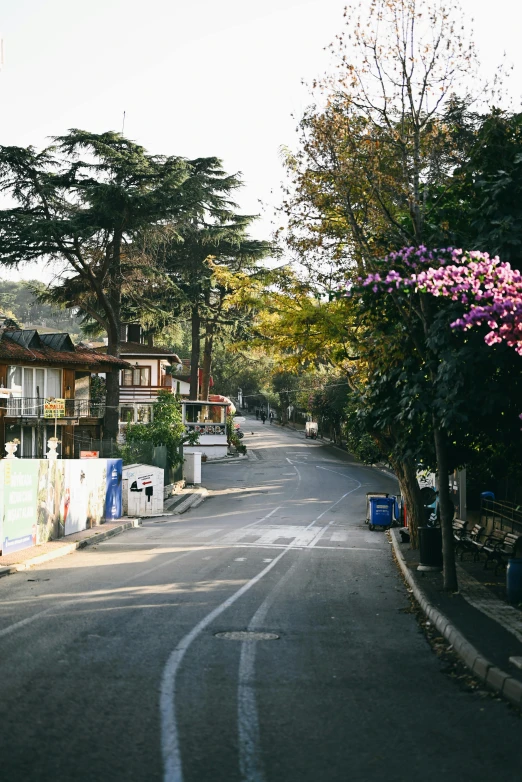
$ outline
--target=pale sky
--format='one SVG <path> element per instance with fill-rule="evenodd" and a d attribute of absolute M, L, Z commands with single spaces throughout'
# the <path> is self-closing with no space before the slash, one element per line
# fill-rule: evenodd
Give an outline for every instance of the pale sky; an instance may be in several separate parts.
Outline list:
<path fill-rule="evenodd" d="M 214 155 L 222 158 L 227 172 L 241 171 L 245 185 L 237 199 L 244 213 L 260 213 L 259 200 L 269 204 L 277 203 L 279 184 L 284 176 L 280 156 L 280 146 L 297 146 L 296 121 L 312 97 L 300 81 L 308 81 L 328 70 L 330 60 L 324 49 L 342 29 L 345 0 L 265 0 L 261 3 L 250 0 L 88 0 L 0 0 L 0 36 L 4 41 L 4 65 L 0 75 L 0 144 L 43 147 L 49 136 L 63 134 L 73 126 L 97 132 L 121 129 L 124 110 L 126 114 L 125 133 L 152 152 L 189 157 Z M 475 37 L 486 75 L 492 72 L 505 50 L 514 67 L 510 88 L 518 108 L 522 91 L 522 47 L 519 40 L 521 12 L 514 0 L 461 0 L 462 7 L 474 20 Z M 271 229 L 271 215 L 267 213 L 256 225 L 255 236 L 268 239 Z M 20 277 L 43 276 L 26 266 Z"/>

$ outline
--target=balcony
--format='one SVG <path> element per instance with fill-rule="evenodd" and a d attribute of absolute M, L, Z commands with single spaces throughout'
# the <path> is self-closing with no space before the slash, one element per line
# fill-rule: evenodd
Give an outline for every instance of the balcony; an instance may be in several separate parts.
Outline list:
<path fill-rule="evenodd" d="M 126 386 L 120 385 L 120 404 L 128 402 L 140 402 L 155 401 L 160 391 L 166 391 L 171 393 L 175 393 L 175 386 L 174 389 L 171 385 L 151 386 Z"/>
<path fill-rule="evenodd" d="M 60 406 L 54 412 L 51 405 L 47 403 L 51 400 L 25 397 L 0 397 L 0 409 L 4 409 L 6 417 L 19 418 L 37 418 L 53 420 L 55 416 L 60 419 L 67 418 L 75 419 L 80 418 L 102 418 L 105 413 L 105 402 L 93 402 L 88 399 L 71 399 L 59 400 Z"/>

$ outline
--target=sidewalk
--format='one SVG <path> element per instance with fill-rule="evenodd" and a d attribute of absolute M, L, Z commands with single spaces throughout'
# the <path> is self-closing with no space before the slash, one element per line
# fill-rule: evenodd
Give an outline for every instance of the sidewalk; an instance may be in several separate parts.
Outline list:
<path fill-rule="evenodd" d="M 68 554 L 76 550 L 99 542 L 139 525 L 140 519 L 125 517 L 114 522 L 107 522 L 99 526 L 69 535 L 63 538 L 0 556 L 0 577 L 15 573 Z"/>
<path fill-rule="evenodd" d="M 472 562 L 469 555 L 457 565 L 459 590 L 456 594 L 444 592 L 441 572 L 421 572 L 416 569 L 419 562 L 419 552 L 410 550 L 409 543 L 402 543 L 397 529 L 392 529 L 390 533 L 394 551 L 403 574 L 421 608 L 427 617 L 476 677 L 485 683 L 487 687 L 501 695 L 517 707 L 522 708 L 522 610 L 506 603 L 505 582 L 505 571 L 500 569 L 498 575 L 494 576 L 494 566 L 490 565 L 488 570 L 484 570 L 484 562 Z"/>

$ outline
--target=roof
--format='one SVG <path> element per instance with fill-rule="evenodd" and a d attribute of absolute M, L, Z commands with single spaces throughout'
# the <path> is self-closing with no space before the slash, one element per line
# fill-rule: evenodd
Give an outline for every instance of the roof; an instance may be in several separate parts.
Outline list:
<path fill-rule="evenodd" d="M 172 349 L 146 345 L 141 343 L 133 342 L 122 342 L 120 345 L 120 351 L 122 355 L 135 356 L 166 357 L 164 358 L 174 359 L 173 363 L 181 363 L 181 361 L 176 353 Z"/>
<path fill-rule="evenodd" d="M 41 335 L 35 330 L 9 329 L 0 334 L 0 363 L 13 362 L 35 363 L 48 365 L 77 365 L 100 366 L 123 368 L 129 366 L 128 362 L 119 358 L 103 354 L 95 350 L 82 347 L 75 347 L 67 333 L 59 334 L 45 334 Z"/>

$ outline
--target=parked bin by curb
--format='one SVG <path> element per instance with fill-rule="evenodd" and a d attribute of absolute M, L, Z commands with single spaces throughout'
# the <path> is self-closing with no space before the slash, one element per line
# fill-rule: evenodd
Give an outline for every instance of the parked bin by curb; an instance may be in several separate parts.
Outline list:
<path fill-rule="evenodd" d="M 380 497 L 370 496 L 368 499 L 370 508 L 369 529 L 372 530 L 376 527 L 381 527 L 388 528 L 392 525 L 394 517 L 394 510 L 396 501 L 396 497 Z"/>
<path fill-rule="evenodd" d="M 440 527 L 429 527 L 418 527 L 420 563 L 416 569 L 420 571 L 441 571 L 443 566 L 442 549 L 442 531 Z"/>

